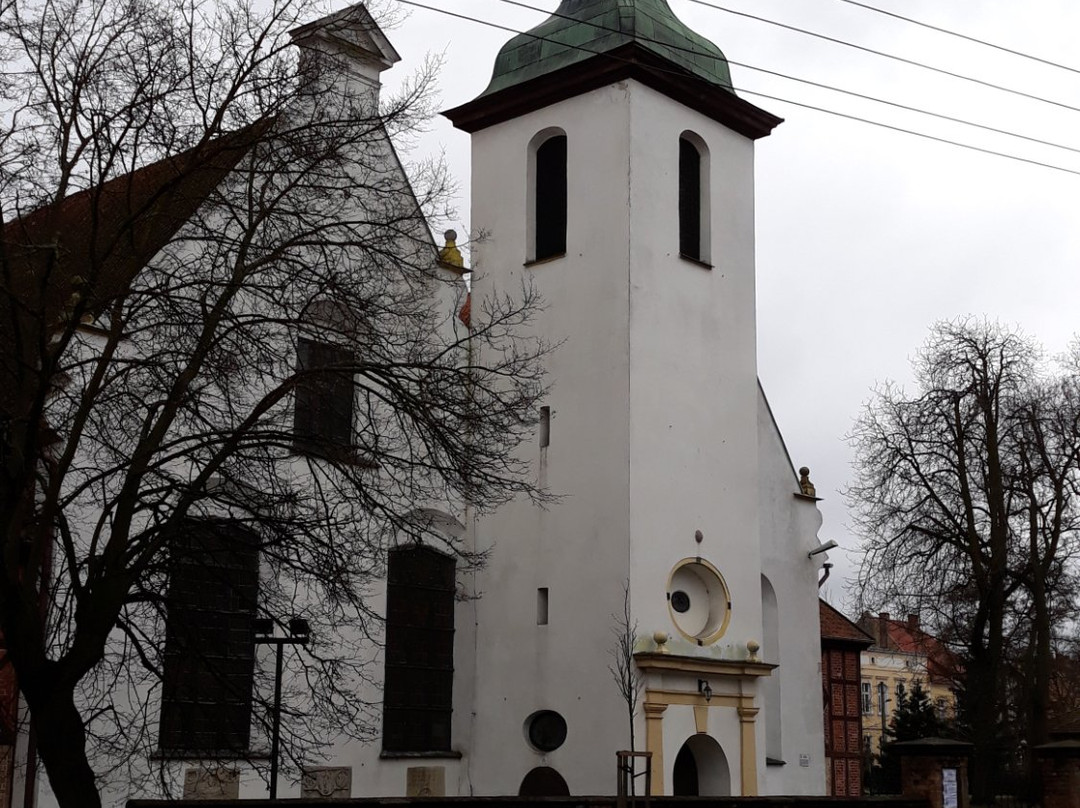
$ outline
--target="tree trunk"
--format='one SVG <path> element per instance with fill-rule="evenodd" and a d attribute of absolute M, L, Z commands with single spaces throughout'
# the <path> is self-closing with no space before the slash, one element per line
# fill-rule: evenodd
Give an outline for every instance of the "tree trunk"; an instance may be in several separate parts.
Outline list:
<path fill-rule="evenodd" d="M 23 689 L 30 711 L 31 725 L 37 740 L 37 751 L 49 778 L 50 785 L 60 808 L 100 808 L 101 802 L 94 773 L 87 758 L 85 727 L 74 702 L 73 691 L 56 681 L 56 677 L 47 673 L 27 683 Z"/>
<path fill-rule="evenodd" d="M 1048 741 L 1048 720 L 1051 656 L 1051 620 L 1043 571 L 1040 563 L 1034 563 L 1032 598 L 1034 609 L 1034 636 L 1035 644 L 1030 709 L 1030 748 Z"/>

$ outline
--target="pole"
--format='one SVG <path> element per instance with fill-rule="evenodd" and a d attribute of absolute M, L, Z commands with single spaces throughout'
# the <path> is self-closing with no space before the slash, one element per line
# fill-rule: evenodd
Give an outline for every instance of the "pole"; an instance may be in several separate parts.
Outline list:
<path fill-rule="evenodd" d="M 277 800 L 277 786 L 280 723 L 283 656 L 284 644 L 279 642 L 276 647 L 275 690 L 273 716 L 270 783 L 269 796 L 271 800 Z"/>

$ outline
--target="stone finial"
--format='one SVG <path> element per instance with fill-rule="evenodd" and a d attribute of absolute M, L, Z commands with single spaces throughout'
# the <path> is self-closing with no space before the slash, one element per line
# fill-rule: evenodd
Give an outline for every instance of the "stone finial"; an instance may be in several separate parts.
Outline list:
<path fill-rule="evenodd" d="M 665 632 L 661 631 L 656 631 L 653 635 L 653 639 L 656 645 L 656 653 L 663 654 L 668 654 L 669 652 L 666 646 L 670 636 Z"/>
<path fill-rule="evenodd" d="M 440 249 L 439 254 L 439 259 L 440 263 L 447 267 L 462 270 L 464 269 L 464 262 L 460 251 L 456 245 L 457 233 L 452 228 L 444 232 L 445 246 Z"/>
<path fill-rule="evenodd" d="M 756 640 L 751 639 L 746 642 L 746 646 L 748 653 L 748 657 L 747 661 L 752 662 L 761 662 L 760 657 L 757 656 L 761 646 Z"/>
<path fill-rule="evenodd" d="M 801 492 L 804 496 L 812 497 L 816 497 L 816 489 L 810 478 L 810 471 L 809 467 L 804 466 L 799 469 L 800 478 L 799 481 Z"/>

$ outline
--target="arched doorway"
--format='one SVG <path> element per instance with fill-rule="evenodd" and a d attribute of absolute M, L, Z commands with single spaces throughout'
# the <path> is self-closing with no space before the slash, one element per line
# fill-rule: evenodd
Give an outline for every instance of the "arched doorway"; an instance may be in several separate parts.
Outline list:
<path fill-rule="evenodd" d="M 570 792 L 567 783 L 555 769 L 548 767 L 536 767 L 526 774 L 519 788 L 519 796 L 536 797 L 559 796 L 569 796 Z"/>
<path fill-rule="evenodd" d="M 674 763 L 672 780 L 673 796 L 731 796 L 730 772 L 727 760 L 722 748 L 712 737 L 704 734 L 697 734 L 688 739 L 679 750 Z"/>

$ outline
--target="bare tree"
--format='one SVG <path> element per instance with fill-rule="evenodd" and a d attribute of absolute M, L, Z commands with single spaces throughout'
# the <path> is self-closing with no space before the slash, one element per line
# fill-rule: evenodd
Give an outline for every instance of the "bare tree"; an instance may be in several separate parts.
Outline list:
<path fill-rule="evenodd" d="M 377 47 L 381 34 L 362 8 L 334 16 L 330 33 L 297 27 L 319 14 L 311 0 L 126 0 L 116 3 L 16 0 L 0 13 L 0 225 L 0 338 L 5 346 L 0 369 L 0 625 L 53 791 L 62 806 L 94 806 L 110 775 L 136 788 L 153 784 L 162 673 L 170 663 L 166 646 L 170 583 L 183 563 L 224 570 L 221 560 L 256 550 L 260 563 L 256 612 L 277 617 L 301 615 L 311 623 L 313 642 L 296 658 L 283 744 L 295 762 L 332 737 L 370 738 L 370 707 L 355 696 L 369 676 L 364 650 L 378 630 L 368 590 L 382 574 L 387 544 L 401 535 L 435 541 L 427 506 L 480 514 L 516 495 L 537 496 L 514 449 L 533 424 L 534 403 L 543 391 L 542 344 L 521 337 L 538 302 L 532 292 L 485 300 L 467 330 L 453 316 L 456 287 L 438 273 L 426 216 L 440 212 L 448 189 L 441 165 L 414 166 L 411 187 L 388 138 L 417 129 L 430 112 L 431 73 L 423 71 L 395 98 L 379 102 L 375 81 L 349 53 Z M 266 671 L 256 665 L 254 721 L 268 723 Z M 222 523 L 229 525 L 221 547 L 198 538 Z M 478 562 L 461 545 L 452 545 L 465 564 Z M 300 401 L 321 413 L 303 416 Z"/>
<path fill-rule="evenodd" d="M 1043 740 L 1055 617 L 1074 609 L 1080 453 L 1080 374 L 1073 358 L 1051 367 L 1030 339 L 992 323 L 965 320 L 937 325 L 915 361 L 917 392 L 912 396 L 890 384 L 877 390 L 853 432 L 857 480 L 847 491 L 866 537 L 858 584 L 864 605 L 886 605 L 931 614 L 931 627 L 961 650 L 964 663 L 961 707 L 980 758 L 972 771 L 989 777 L 993 747 L 1002 741 L 1003 718 L 1017 710 L 1025 714 L 1023 737 L 1034 744 Z M 1018 663 L 1031 683 L 1025 705 L 1013 703 L 1016 691 L 1008 685 L 1008 671 Z M 988 786 L 984 779 L 974 785 L 981 796 Z"/>
<path fill-rule="evenodd" d="M 609 666 L 609 670 L 627 710 L 629 737 L 629 751 L 636 752 L 636 741 L 635 720 L 644 683 L 635 663 L 634 654 L 638 630 L 638 623 L 632 619 L 629 581 L 625 581 L 623 607 L 621 614 L 612 614 L 615 623 L 613 630 L 615 641 L 611 651 L 612 662 Z M 630 794 L 635 793 L 635 763 L 632 757 L 628 762 L 630 779 Z"/>

